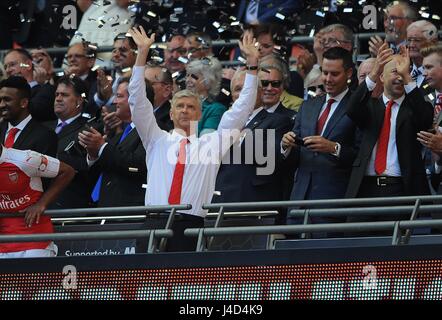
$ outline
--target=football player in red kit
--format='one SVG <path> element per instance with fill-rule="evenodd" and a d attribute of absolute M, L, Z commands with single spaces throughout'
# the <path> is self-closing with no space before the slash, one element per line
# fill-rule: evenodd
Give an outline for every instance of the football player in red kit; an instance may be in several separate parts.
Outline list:
<path fill-rule="evenodd" d="M 56 199 L 59 194 L 68 184 L 75 174 L 72 168 L 56 159 L 30 150 L 18 150 L 0 145 L 0 235 L 51 233 L 54 231 L 50 217 L 42 214 L 50 203 Z M 43 257 L 55 256 L 57 250 L 55 245 L 49 241 L 40 242 L 0 243 L 0 258 Z M 1 218 L 1 213 L 18 213 L 23 211 L 26 215 L 15 218 Z M 41 178 L 54 178 L 48 189 L 44 192 Z"/>

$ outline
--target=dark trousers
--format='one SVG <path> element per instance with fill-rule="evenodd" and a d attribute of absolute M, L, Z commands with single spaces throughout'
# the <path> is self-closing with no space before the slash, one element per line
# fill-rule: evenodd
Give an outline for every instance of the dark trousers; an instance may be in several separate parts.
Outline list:
<path fill-rule="evenodd" d="M 188 237 L 184 235 L 184 230 L 188 228 L 204 228 L 204 218 L 197 216 L 181 213 L 176 213 L 172 227 L 173 232 L 174 234 L 172 238 L 168 238 L 165 252 L 196 251 L 197 237 Z M 168 215 L 164 215 L 157 217 L 148 217 L 142 228 L 149 229 L 162 229 L 166 226 Z M 146 253 L 147 251 L 148 239 L 137 239 L 136 244 L 136 253 Z"/>
<path fill-rule="evenodd" d="M 381 186 L 374 182 L 373 178 L 369 178 L 365 177 L 362 182 L 358 193 L 357 198 L 365 198 L 388 197 L 403 196 L 405 195 L 403 183 L 399 183 L 389 184 Z M 389 221 L 406 220 L 411 217 L 408 215 L 401 214 L 399 215 L 384 215 L 386 216 L 379 215 L 375 216 L 367 215 L 350 216 L 347 218 L 347 222 L 368 222 Z M 393 230 L 389 231 L 377 231 L 359 232 L 349 233 L 348 236 L 387 236 L 393 234 Z"/>

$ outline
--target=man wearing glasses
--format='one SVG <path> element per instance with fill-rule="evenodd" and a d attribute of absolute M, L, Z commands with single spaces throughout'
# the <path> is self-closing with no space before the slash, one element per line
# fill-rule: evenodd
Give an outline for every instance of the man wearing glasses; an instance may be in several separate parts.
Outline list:
<path fill-rule="evenodd" d="M 401 1 L 394 1 L 388 5 L 384 11 L 384 21 L 383 21 L 386 38 L 385 40 L 389 43 L 390 48 L 396 53 L 398 53 L 401 46 L 406 46 L 407 28 L 416 18 L 416 12 L 407 2 Z M 383 40 L 378 36 L 370 37 L 369 46 L 369 50 L 373 58 L 377 56 L 379 48 L 383 44 Z"/>

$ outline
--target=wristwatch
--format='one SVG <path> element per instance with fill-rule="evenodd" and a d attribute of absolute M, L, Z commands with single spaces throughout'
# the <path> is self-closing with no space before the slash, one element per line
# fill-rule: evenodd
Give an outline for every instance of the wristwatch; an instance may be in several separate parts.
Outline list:
<path fill-rule="evenodd" d="M 335 151 L 332 153 L 330 153 L 334 156 L 339 157 L 341 149 L 341 145 L 337 142 L 336 141 L 334 148 Z"/>
<path fill-rule="evenodd" d="M 246 70 L 258 70 L 258 66 L 257 65 L 253 66 L 246 65 Z"/>

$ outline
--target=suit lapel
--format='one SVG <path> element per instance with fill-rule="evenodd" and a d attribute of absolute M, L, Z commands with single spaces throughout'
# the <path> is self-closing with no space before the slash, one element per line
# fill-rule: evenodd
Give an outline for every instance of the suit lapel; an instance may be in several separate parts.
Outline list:
<path fill-rule="evenodd" d="M 59 138 L 63 138 L 68 135 L 77 130 L 83 125 L 84 125 L 85 121 L 82 121 L 83 118 L 80 115 L 80 117 L 76 119 L 71 123 L 67 125 L 61 130 L 59 134 L 58 133 Z"/>
<path fill-rule="evenodd" d="M 312 136 L 316 135 L 316 128 L 320 113 L 321 109 L 324 104 L 326 99 L 326 95 L 324 95 L 316 101 L 317 102 L 313 104 L 312 109 L 312 114 L 311 114 L 313 119 L 310 121 L 308 122 L 312 124 L 311 125 L 309 129 L 309 132 L 307 132 L 307 136 Z"/>
<path fill-rule="evenodd" d="M 346 109 L 347 104 L 347 100 L 348 100 L 351 93 L 349 90 L 347 93 L 339 103 L 333 114 L 329 120 L 324 131 L 323 135 L 326 139 L 332 131 L 333 129 L 339 121 L 346 113 L 347 107 Z"/>
<path fill-rule="evenodd" d="M 265 119 L 268 114 L 266 110 L 261 110 L 246 126 L 245 128 L 252 130 L 253 130 Z"/>
<path fill-rule="evenodd" d="M 7 122 L 3 122 L 0 127 L 0 143 L 3 144 L 5 140 L 5 137 L 7 129 Z"/>
<path fill-rule="evenodd" d="M 32 131 L 34 121 L 32 118 L 29 122 L 20 133 L 17 139 L 14 143 L 13 147 L 18 148 L 20 147 L 24 140 L 25 142 L 27 138 L 27 137 L 32 134 L 33 129 Z"/>

